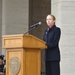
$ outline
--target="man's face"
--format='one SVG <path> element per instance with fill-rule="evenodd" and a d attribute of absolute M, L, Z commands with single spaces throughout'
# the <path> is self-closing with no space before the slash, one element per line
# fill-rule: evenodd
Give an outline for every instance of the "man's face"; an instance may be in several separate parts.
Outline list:
<path fill-rule="evenodd" d="M 46 22 L 49 27 L 52 27 L 54 25 L 55 21 L 54 19 L 53 21 L 53 17 L 49 15 L 48 15 L 46 19 Z"/>

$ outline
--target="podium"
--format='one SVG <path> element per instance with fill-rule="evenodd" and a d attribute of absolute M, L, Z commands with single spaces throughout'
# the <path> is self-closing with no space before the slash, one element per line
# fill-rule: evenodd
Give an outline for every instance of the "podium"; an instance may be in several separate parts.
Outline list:
<path fill-rule="evenodd" d="M 46 48 L 45 42 L 37 38 L 36 37 L 29 34 L 19 34 L 15 35 L 3 35 L 2 38 L 2 47 L 6 49 L 6 75 L 41 75 L 41 50 L 42 48 Z"/>

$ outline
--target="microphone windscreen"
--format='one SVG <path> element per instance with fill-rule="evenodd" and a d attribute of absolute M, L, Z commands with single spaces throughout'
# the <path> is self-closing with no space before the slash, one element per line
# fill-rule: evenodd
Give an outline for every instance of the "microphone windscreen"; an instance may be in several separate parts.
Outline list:
<path fill-rule="evenodd" d="M 41 23 L 43 22 L 39 22 L 39 25 L 43 24 Z"/>

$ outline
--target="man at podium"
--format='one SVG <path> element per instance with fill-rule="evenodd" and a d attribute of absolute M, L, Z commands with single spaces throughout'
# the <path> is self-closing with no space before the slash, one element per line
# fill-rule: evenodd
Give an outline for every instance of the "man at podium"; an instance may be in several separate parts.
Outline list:
<path fill-rule="evenodd" d="M 46 43 L 47 47 L 47 49 L 45 49 L 45 61 L 46 71 L 46 75 L 60 75 L 60 56 L 59 45 L 59 41 L 61 32 L 59 27 L 56 27 L 55 22 L 56 19 L 54 15 L 49 14 L 49 16 L 48 14 L 46 18 L 46 22 L 48 26 L 49 27 L 45 30 L 44 35 L 44 37 L 43 38 Z"/>

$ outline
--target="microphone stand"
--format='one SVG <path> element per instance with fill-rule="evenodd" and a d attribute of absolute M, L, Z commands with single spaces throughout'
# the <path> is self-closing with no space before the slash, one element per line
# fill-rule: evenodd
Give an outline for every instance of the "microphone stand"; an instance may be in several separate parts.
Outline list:
<path fill-rule="evenodd" d="M 28 33 L 37 27 L 38 26 L 35 26 L 31 28 L 26 32 L 23 34 L 27 34 Z"/>

